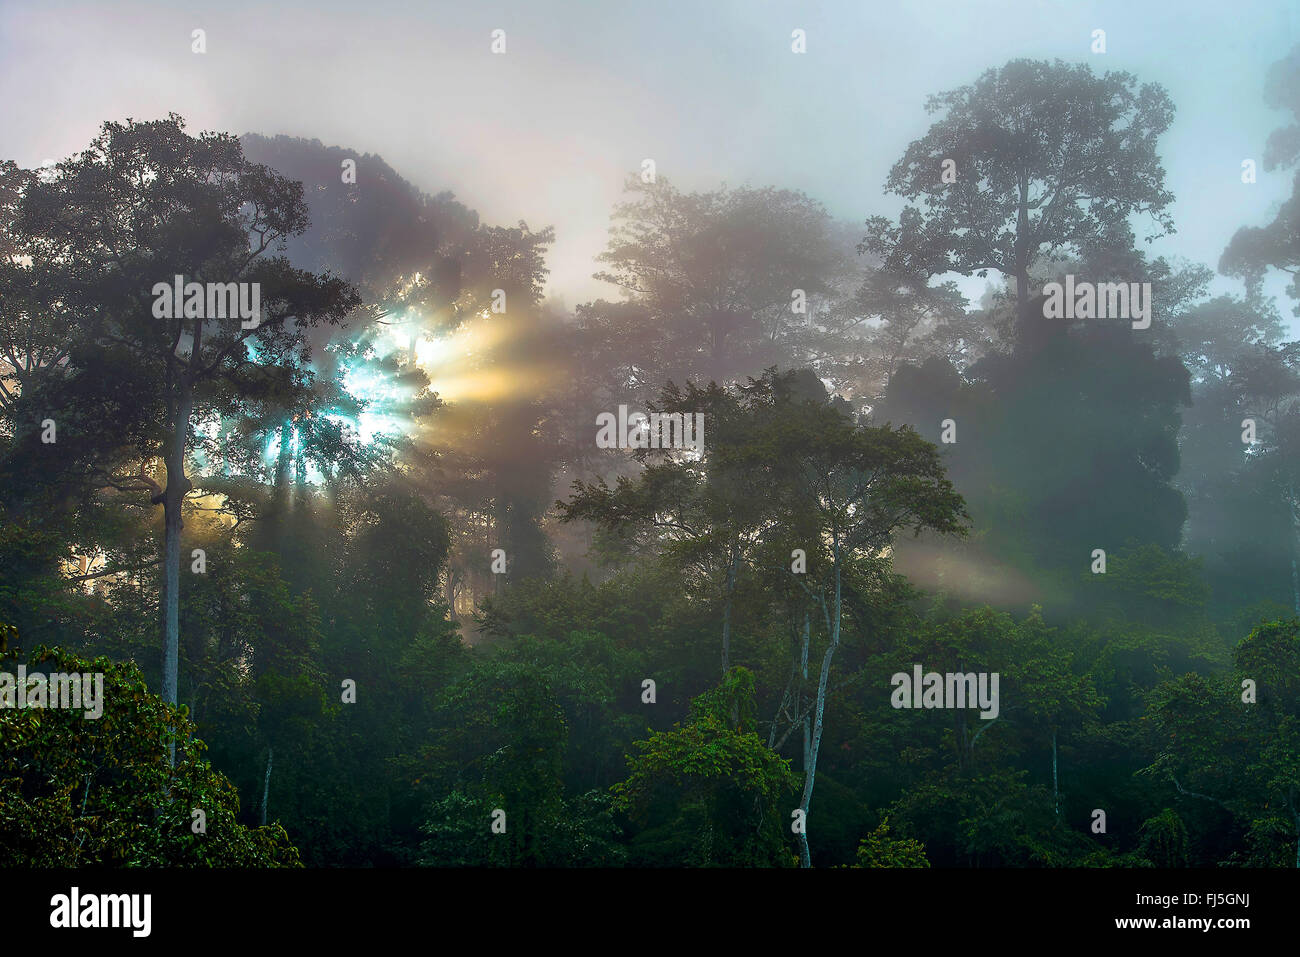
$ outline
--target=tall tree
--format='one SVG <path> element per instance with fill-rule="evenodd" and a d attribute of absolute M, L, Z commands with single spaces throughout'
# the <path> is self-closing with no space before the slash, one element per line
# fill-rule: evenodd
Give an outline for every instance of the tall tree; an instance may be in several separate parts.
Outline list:
<path fill-rule="evenodd" d="M 1300 169 L 1296 169 L 1291 197 L 1281 205 L 1273 221 L 1262 227 L 1243 227 L 1235 234 L 1220 260 L 1219 267 L 1222 272 L 1242 278 L 1256 290 L 1269 270 L 1276 269 L 1291 276 L 1288 293 L 1296 302 L 1294 313 L 1300 317 Z M 1291 113 L 1290 122 L 1270 135 L 1264 154 L 1264 166 L 1267 171 L 1290 169 L 1300 161 L 1300 46 L 1296 46 L 1284 59 L 1270 66 L 1266 79 L 1265 98 L 1269 106 Z"/>
<path fill-rule="evenodd" d="M 809 578 L 803 588 L 815 603 L 818 625 L 824 625 L 826 642 L 811 704 L 811 731 L 805 746 L 804 780 L 800 804 L 806 823 L 800 837 L 802 866 L 812 866 L 807 839 L 807 821 L 815 785 L 832 666 L 841 642 L 846 612 L 846 587 L 862 592 L 878 588 L 895 535 L 902 530 L 962 534 L 965 517 L 964 503 L 945 476 L 937 449 L 909 428 L 864 425 L 823 395 L 821 400 L 792 396 L 779 415 L 770 416 L 750 431 L 749 440 L 734 451 L 730 464 L 757 474 L 784 525 L 810 532 L 802 548 L 810 560 L 805 571 L 791 564 L 791 573 Z"/>
<path fill-rule="evenodd" d="M 789 369 L 799 363 L 810 317 L 826 310 L 842 292 L 835 285 L 851 252 L 838 238 L 825 208 L 802 193 L 770 188 L 721 189 L 702 193 L 681 193 L 664 176 L 650 184 L 631 176 L 627 188 L 631 198 L 616 209 L 608 249 L 599 258 L 606 268 L 596 276 L 619 287 L 640 310 L 630 311 L 608 303 L 589 304 L 586 313 L 604 316 L 616 335 L 635 334 L 642 314 L 654 327 L 658 344 L 637 363 L 636 375 L 656 391 L 667 380 L 732 382 L 776 364 Z M 615 363 L 625 351 L 624 343 L 615 338 Z"/>
<path fill-rule="evenodd" d="M 79 307 L 82 321 L 72 333 L 76 349 L 117 356 L 122 374 L 156 387 L 156 403 L 149 407 L 143 459 L 160 458 L 166 470 L 162 484 L 143 467 L 134 477 L 104 473 L 103 484 L 127 491 L 147 491 L 164 510 L 164 552 L 162 594 L 163 701 L 176 703 L 182 503 L 193 487 L 186 475 L 186 460 L 195 443 L 195 422 L 272 388 L 293 390 L 307 378 L 302 372 L 304 329 L 322 322 L 338 324 L 361 302 L 353 289 L 338 278 L 297 270 L 275 253 L 287 237 L 303 232 L 308 222 L 301 185 L 246 160 L 235 137 L 219 134 L 187 135 L 182 118 L 172 114 L 166 121 L 106 123 L 86 150 L 59 166 L 57 174 L 26 189 L 17 227 L 61 281 L 52 294 Z M 171 287 L 177 275 L 187 283 L 240 283 L 250 305 L 257 288 L 261 315 L 250 317 L 209 315 L 210 294 L 172 303 L 172 309 L 161 308 L 160 289 Z M 93 393 L 79 395 L 79 402 L 95 402 Z"/>
<path fill-rule="evenodd" d="M 1166 92 L 1156 84 L 1141 85 L 1128 73 L 1108 72 L 1098 78 L 1088 66 L 1021 59 L 984 73 L 974 84 L 929 97 L 927 112 L 944 114 L 921 139 L 914 141 L 889 173 L 886 189 L 922 206 L 907 205 L 896 224 L 881 216 L 870 218 L 862 248 L 881 257 L 889 271 L 906 275 L 985 274 L 992 268 L 1015 281 L 1018 315 L 1022 326 L 1031 311 L 1031 268 L 1043 257 L 1065 250 L 1080 251 L 1100 246 L 1128 248 L 1133 242 L 1129 219 L 1135 212 L 1149 215 L 1162 235 L 1174 228 L 1166 211 L 1174 197 L 1164 188 L 1164 171 L 1156 151 L 1157 139 L 1172 123 L 1174 108 Z M 943 174 L 948 160 L 955 164 L 955 182 Z"/>
<path fill-rule="evenodd" d="M 1249 397 L 1245 414 L 1267 428 L 1267 437 L 1261 436 L 1258 462 L 1267 466 L 1277 496 L 1285 503 L 1291 526 L 1291 573 L 1294 610 L 1300 615 L 1300 407 L 1296 386 L 1297 344 L 1292 343 L 1278 349 L 1255 347 L 1240 365 L 1236 377 L 1239 391 Z M 1292 312 L 1300 317 L 1300 168 L 1296 169 L 1292 196 L 1282 204 L 1273 221 L 1262 227 L 1243 227 L 1237 231 L 1220 259 L 1219 271 L 1245 280 L 1250 301 L 1262 299 L 1262 281 L 1274 269 L 1292 277 L 1286 292 L 1296 302 Z M 1263 158 L 1267 170 L 1289 169 L 1300 163 L 1300 45 L 1270 67 L 1266 78 L 1265 99 L 1270 106 L 1290 112 L 1290 122 L 1270 135 Z"/>

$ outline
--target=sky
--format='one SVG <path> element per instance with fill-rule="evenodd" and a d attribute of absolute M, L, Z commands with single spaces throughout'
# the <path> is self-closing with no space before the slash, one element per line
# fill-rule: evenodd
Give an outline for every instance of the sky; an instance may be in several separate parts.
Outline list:
<path fill-rule="evenodd" d="M 874 214 L 896 214 L 903 201 L 881 193 L 889 168 L 928 127 L 926 96 L 972 82 L 984 71 L 1020 57 L 1088 62 L 1097 70 L 1124 70 L 1167 88 L 1179 112 L 1160 144 L 1178 232 L 1150 246 L 1153 253 L 1214 265 L 1238 226 L 1264 224 L 1290 192 L 1291 173 L 1262 170 L 1264 140 L 1286 117 L 1263 104 L 1264 71 L 1300 40 L 1298 0 L 956 0 L 795 0 L 672 0 L 654 3 L 617 0 L 285 2 L 77 2 L 0 0 L 0 157 L 30 167 L 83 149 L 103 121 L 183 115 L 190 129 L 299 136 L 383 157 L 398 173 L 427 192 L 452 191 L 489 223 L 556 227 L 548 290 L 569 305 L 617 292 L 591 277 L 626 177 L 653 158 L 659 175 L 688 190 L 745 185 L 798 189 L 821 201 L 835 217 L 857 223 Z M 1257 159 L 1258 183 L 1241 183 L 1241 161 Z M 792 30 L 805 30 L 807 53 L 791 52 Z M 1106 30 L 1106 53 L 1090 52 L 1095 28 Z M 207 53 L 191 52 L 194 29 L 206 31 Z M 492 54 L 492 31 L 505 30 L 506 53 Z M 986 280 L 972 279 L 962 289 L 977 298 Z M 1220 278 L 1214 291 L 1240 291 L 1239 283 Z"/>

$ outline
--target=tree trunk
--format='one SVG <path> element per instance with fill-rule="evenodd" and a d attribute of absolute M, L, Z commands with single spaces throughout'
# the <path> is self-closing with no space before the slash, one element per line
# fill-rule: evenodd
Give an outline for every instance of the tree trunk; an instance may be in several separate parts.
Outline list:
<path fill-rule="evenodd" d="M 306 502 L 307 482 L 307 459 L 303 448 L 304 442 L 299 442 L 299 447 L 295 454 L 295 460 L 294 467 L 295 471 L 294 492 L 293 500 L 295 509 L 302 509 Z"/>
<path fill-rule="evenodd" d="M 268 754 L 264 779 L 264 786 L 261 804 L 260 817 L 260 822 L 261 826 L 265 827 L 267 822 L 267 816 L 269 792 L 269 783 L 271 778 L 273 749 L 268 745 Z"/>
<path fill-rule="evenodd" d="M 808 675 L 808 662 L 810 643 L 810 610 L 805 609 L 801 659 L 801 677 L 796 704 L 796 715 L 802 713 L 803 694 L 806 687 Z M 803 726 L 803 766 L 806 772 L 809 766 L 810 736 L 810 723 L 808 715 L 804 715 L 802 720 Z"/>
<path fill-rule="evenodd" d="M 325 485 L 327 492 L 329 506 L 331 510 L 337 510 L 339 499 L 339 483 L 333 469 L 329 469 L 326 473 Z"/>
<path fill-rule="evenodd" d="M 808 674 L 808 662 L 810 642 L 810 612 L 806 610 L 805 614 L 801 660 L 801 681 L 798 693 L 796 714 L 800 714 L 802 710 L 803 693 L 806 686 Z M 802 750 L 803 766 L 806 774 L 809 768 L 811 737 L 810 718 L 805 714 L 802 719 L 803 731 L 803 746 Z"/>
<path fill-rule="evenodd" d="M 801 660 L 801 681 L 798 692 L 796 714 L 802 713 L 803 693 L 807 682 L 810 639 L 810 612 L 806 610 L 805 614 Z M 811 789 L 807 784 L 811 769 L 811 731 L 809 715 L 804 715 L 802 719 L 802 764 L 805 775 L 805 787 L 808 800 L 811 796 Z M 805 812 L 804 830 L 799 834 L 801 867 L 810 867 L 811 863 L 806 831 L 806 801 L 801 804 Z"/>
<path fill-rule="evenodd" d="M 175 706 L 178 700 L 179 595 L 179 583 L 181 560 L 182 503 L 191 486 L 183 471 L 189 420 L 192 411 L 193 399 L 191 389 L 185 386 L 178 400 L 170 446 L 166 455 L 167 483 L 163 496 L 165 527 L 164 562 L 162 605 L 164 638 L 162 696 L 166 703 Z M 168 746 L 171 765 L 175 764 L 175 741 Z"/>
<path fill-rule="evenodd" d="M 1292 815 L 1297 837 L 1296 844 L 1295 868 L 1300 870 L 1300 809 L 1297 809 L 1295 790 L 1293 787 L 1288 789 L 1286 797 L 1286 804 Z"/>
<path fill-rule="evenodd" d="M 1297 500 L 1293 489 L 1288 498 L 1288 503 L 1292 527 L 1291 548 L 1291 565 L 1293 596 L 1293 606 L 1295 614 L 1300 615 L 1300 572 L 1297 568 L 1297 552 L 1300 548 L 1300 513 L 1297 509 Z"/>
<path fill-rule="evenodd" d="M 831 664 L 840 639 L 841 626 L 841 604 L 842 600 L 840 554 L 837 532 L 833 532 L 834 575 L 835 579 L 834 610 L 830 623 L 830 643 L 824 656 L 818 686 L 811 743 L 808 749 L 804 786 L 801 804 L 804 820 L 804 833 L 801 837 L 801 867 L 811 867 L 811 863 L 806 834 L 808 826 L 809 809 L 815 783 L 816 768 L 822 734 L 825 703 Z"/>
<path fill-rule="evenodd" d="M 491 537 L 495 539 L 498 547 L 505 549 L 507 545 L 502 541 L 503 531 L 506 527 L 504 496 L 498 491 L 491 520 Z M 506 572 L 492 574 L 492 595 L 499 596 L 501 589 L 501 579 L 511 568 L 512 556 L 507 552 L 505 568 Z"/>
<path fill-rule="evenodd" d="M 1059 800 L 1058 777 L 1057 733 L 1053 727 L 1052 738 L 1052 765 L 1053 783 L 1054 813 L 1059 819 Z"/>
<path fill-rule="evenodd" d="M 292 426 L 290 420 L 286 419 L 281 425 L 280 430 L 279 446 L 274 474 L 274 485 L 272 493 L 272 499 L 278 509 L 287 506 L 289 495 L 289 475 L 292 456 Z"/>
<path fill-rule="evenodd" d="M 1029 222 L 1029 184 L 1027 175 L 1022 173 L 1019 185 L 1019 197 L 1016 234 L 1014 245 L 1016 291 L 1017 301 L 1017 339 L 1028 344 L 1033 337 L 1033 330 L 1036 325 L 1030 315 L 1030 291 L 1029 270 L 1032 264 L 1034 250 L 1030 251 Z"/>
<path fill-rule="evenodd" d="M 727 578 L 723 620 L 722 645 L 722 672 L 724 680 L 729 670 L 731 619 L 731 611 L 735 586 L 737 553 L 733 545 L 730 555 Z"/>
<path fill-rule="evenodd" d="M 449 561 L 446 568 L 445 600 L 448 606 L 448 610 L 449 620 L 453 622 L 457 621 L 455 605 L 455 584 L 454 573 Z"/>
<path fill-rule="evenodd" d="M 1292 583 L 1293 591 L 1293 607 L 1295 615 L 1300 615 L 1300 570 L 1297 569 L 1297 562 L 1294 556 L 1295 546 L 1292 546 L 1293 555 L 1291 562 Z"/>
<path fill-rule="evenodd" d="M 1018 269 L 1016 276 L 1018 330 L 1022 335 L 1027 331 L 1029 323 L 1028 309 L 1029 303 L 1029 279 L 1026 271 Z"/>

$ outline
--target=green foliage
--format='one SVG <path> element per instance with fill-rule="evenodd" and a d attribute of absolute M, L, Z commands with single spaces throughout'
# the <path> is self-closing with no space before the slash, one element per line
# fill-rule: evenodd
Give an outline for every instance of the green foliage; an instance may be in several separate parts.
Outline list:
<path fill-rule="evenodd" d="M 1174 810 L 1166 808 L 1157 815 L 1145 821 L 1139 830 L 1140 836 L 1139 852 L 1157 868 L 1177 868 L 1186 867 L 1188 862 L 1187 831 L 1180 817 Z"/>
<path fill-rule="evenodd" d="M 0 709 L 0 816 L 0 865 L 28 867 L 147 866 L 260 867 L 299 865 L 299 856 L 280 824 L 253 829 L 238 823 L 239 799 L 233 784 L 204 758 L 205 748 L 185 710 L 169 707 L 147 689 L 138 669 L 103 658 L 87 659 L 55 649 L 41 648 L 25 660 L 10 653 L 0 658 L 3 670 L 11 671 L 21 662 L 32 670 L 103 674 L 103 715 L 92 720 L 76 709 Z M 206 813 L 206 834 L 192 833 L 192 812 L 198 808 Z M 177 744 L 176 767 L 168 765 L 168 743 Z"/>
<path fill-rule="evenodd" d="M 925 855 L 925 849 L 922 843 L 910 838 L 893 837 L 887 817 L 861 842 L 857 850 L 855 867 L 864 868 L 928 868 L 930 864 Z"/>
<path fill-rule="evenodd" d="M 425 777 L 465 793 L 458 806 L 506 810 L 509 830 L 491 849 L 509 864 L 537 865 L 546 862 L 546 831 L 563 807 L 563 759 L 568 730 L 564 713 L 545 676 L 534 666 L 520 662 L 485 661 L 449 686 L 442 694 L 435 721 L 436 733 L 424 756 Z M 464 819 L 435 803 L 432 820 L 423 828 L 428 834 L 446 812 L 448 822 Z"/>
<path fill-rule="evenodd" d="M 695 699 L 690 721 L 636 743 L 637 753 L 628 757 L 629 777 L 613 787 L 616 808 L 645 824 L 650 846 L 642 845 L 641 851 L 652 863 L 706 866 L 770 866 L 790 863 L 791 855 L 785 841 L 786 814 L 796 782 L 787 762 L 771 751 L 747 725 L 752 714 L 752 675 L 737 667 L 716 692 Z"/>

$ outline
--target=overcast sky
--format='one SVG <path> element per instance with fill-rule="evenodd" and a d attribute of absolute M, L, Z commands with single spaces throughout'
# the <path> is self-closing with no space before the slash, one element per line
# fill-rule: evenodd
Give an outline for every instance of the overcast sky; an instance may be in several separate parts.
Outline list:
<path fill-rule="evenodd" d="M 104 119 L 154 119 L 174 110 L 199 129 L 293 135 L 383 156 L 399 173 L 430 193 L 449 189 L 489 222 L 556 226 L 550 285 L 570 305 L 614 290 L 590 278 L 625 177 L 652 157 L 661 175 L 690 190 L 743 184 L 801 189 L 824 203 L 835 216 L 854 221 L 900 208 L 880 191 L 890 166 L 928 125 L 925 96 L 971 82 L 984 70 L 1018 57 L 1057 58 L 1128 71 L 1166 86 L 1177 107 L 1176 121 L 1161 143 L 1179 233 L 1154 245 L 1155 252 L 1214 264 L 1237 226 L 1263 223 L 1290 191 L 1291 173 L 1260 174 L 1254 187 L 1239 181 L 1243 158 L 1260 159 L 1266 136 L 1285 120 L 1261 100 L 1265 69 L 1300 41 L 1299 0 L 957 0 L 764 2 L 760 0 L 420 2 L 81 2 L 0 0 L 0 156 L 30 167 L 83 149 Z M 490 53 L 492 30 L 506 30 L 507 54 Z M 206 30 L 207 54 L 191 53 L 191 30 Z M 794 28 L 806 30 L 807 54 L 790 52 Z M 1107 53 L 1091 54 L 1091 32 L 1106 30 Z"/>

